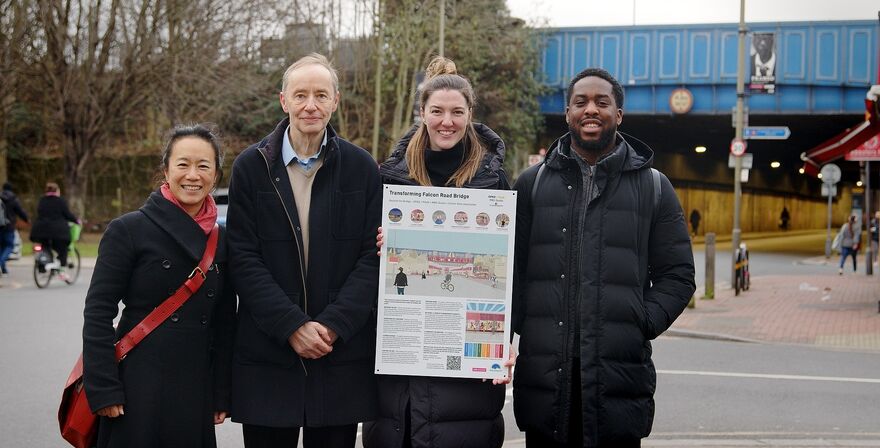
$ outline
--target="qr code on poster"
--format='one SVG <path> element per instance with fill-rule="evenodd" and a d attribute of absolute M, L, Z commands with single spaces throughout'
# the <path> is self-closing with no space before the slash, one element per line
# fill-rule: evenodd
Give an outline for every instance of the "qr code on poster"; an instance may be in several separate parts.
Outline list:
<path fill-rule="evenodd" d="M 461 356 L 455 356 L 447 355 L 446 370 L 452 370 L 461 371 Z"/>

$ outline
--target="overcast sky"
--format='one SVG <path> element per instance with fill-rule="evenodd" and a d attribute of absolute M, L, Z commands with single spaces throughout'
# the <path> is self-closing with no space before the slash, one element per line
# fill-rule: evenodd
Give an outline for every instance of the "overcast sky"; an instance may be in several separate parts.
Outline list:
<path fill-rule="evenodd" d="M 740 0 L 506 0 L 513 15 L 524 19 L 529 23 L 536 26 L 562 27 L 581 26 L 709 23 L 735 23 L 739 21 Z M 879 0 L 746 0 L 745 10 L 747 22 L 805 21 L 826 20 L 878 20 L 877 13 L 880 8 Z"/>

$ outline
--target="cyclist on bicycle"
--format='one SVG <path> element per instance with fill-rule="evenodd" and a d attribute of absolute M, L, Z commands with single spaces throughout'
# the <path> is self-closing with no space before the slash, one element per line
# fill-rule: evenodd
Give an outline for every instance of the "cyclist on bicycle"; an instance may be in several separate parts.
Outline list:
<path fill-rule="evenodd" d="M 60 189 L 57 183 L 47 182 L 45 190 L 45 194 L 39 201 L 37 207 L 37 216 L 34 222 L 30 236 L 30 240 L 41 244 L 57 253 L 57 263 L 48 264 L 46 269 L 58 269 L 60 278 L 64 280 L 66 276 L 64 269 L 67 265 L 68 248 L 71 242 L 70 230 L 68 222 L 79 223 L 79 219 L 71 212 L 66 202 L 60 195 Z"/>

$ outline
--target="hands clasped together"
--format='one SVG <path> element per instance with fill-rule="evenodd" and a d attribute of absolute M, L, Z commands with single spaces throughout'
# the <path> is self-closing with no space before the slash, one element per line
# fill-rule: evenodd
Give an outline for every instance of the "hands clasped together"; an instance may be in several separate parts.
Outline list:
<path fill-rule="evenodd" d="M 296 330 L 288 339 L 289 344 L 296 352 L 300 356 L 307 359 L 318 359 L 330 353 L 333 349 L 333 345 L 338 338 L 337 334 L 331 329 L 318 322 L 313 321 L 309 321 Z"/>

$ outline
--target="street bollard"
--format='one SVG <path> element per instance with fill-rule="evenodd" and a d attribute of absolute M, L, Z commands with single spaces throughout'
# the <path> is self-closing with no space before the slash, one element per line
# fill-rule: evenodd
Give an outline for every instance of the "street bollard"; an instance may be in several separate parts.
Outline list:
<path fill-rule="evenodd" d="M 705 236 L 705 285 L 703 299 L 714 300 L 715 278 L 715 243 L 716 235 L 713 233 L 707 233 Z"/>

